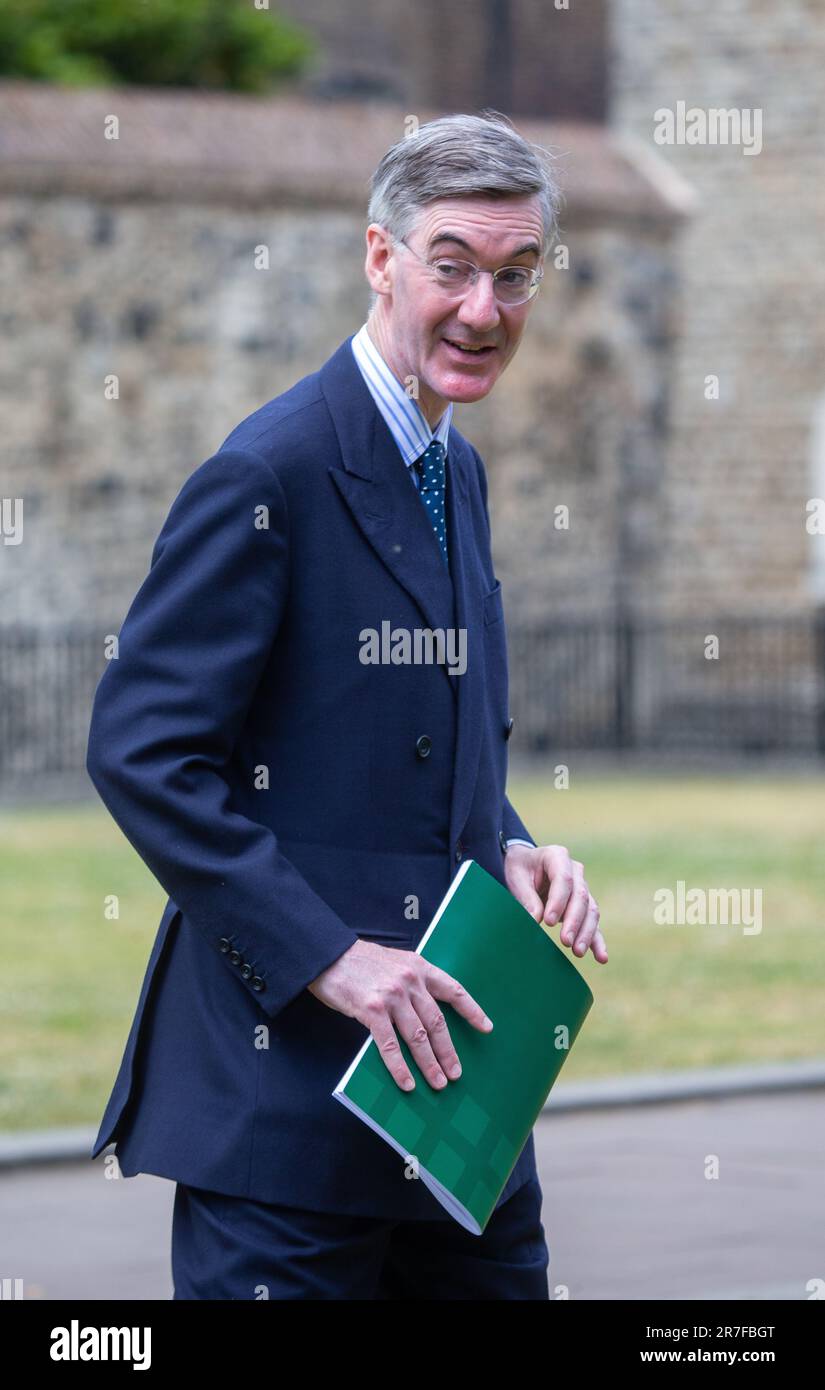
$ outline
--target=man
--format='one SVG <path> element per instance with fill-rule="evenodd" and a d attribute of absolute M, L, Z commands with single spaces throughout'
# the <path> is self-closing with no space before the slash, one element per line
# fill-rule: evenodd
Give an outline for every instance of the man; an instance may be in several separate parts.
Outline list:
<path fill-rule="evenodd" d="M 518 348 L 553 230 L 557 193 L 540 156 L 502 117 L 486 116 L 435 120 L 389 150 L 373 176 L 365 269 L 374 300 L 368 323 L 314 373 L 246 418 L 181 488 L 157 540 L 150 570 L 123 624 L 118 655 L 99 682 L 89 740 L 88 771 L 115 819 L 169 894 L 119 1073 L 92 1155 L 113 1139 L 123 1175 L 146 1171 L 176 1180 L 172 1256 L 176 1298 L 548 1298 L 546 1247 L 531 1133 L 481 1237 L 453 1222 L 393 1149 L 331 1097 L 331 1091 L 370 1032 L 399 1088 L 414 1082 L 398 1041 L 403 1038 L 428 1086 L 455 1084 L 461 1065 L 449 1033 L 453 1010 L 484 1031 L 484 1003 L 415 954 L 415 947 L 463 859 L 472 856 L 579 954 L 607 961 L 597 908 L 578 863 L 561 846 L 537 846 L 505 795 L 509 718 L 502 595 L 492 565 L 484 467 L 479 456 L 451 423 L 452 403 L 485 397 Z M 454 663 L 370 659 L 368 635 L 429 630 L 466 638 L 466 670 Z"/>

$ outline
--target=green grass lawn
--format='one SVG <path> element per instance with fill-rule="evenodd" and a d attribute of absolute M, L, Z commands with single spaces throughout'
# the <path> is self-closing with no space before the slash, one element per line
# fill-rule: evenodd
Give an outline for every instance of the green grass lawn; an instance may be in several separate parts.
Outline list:
<path fill-rule="evenodd" d="M 562 843 L 584 864 L 587 881 L 602 910 L 601 925 L 611 959 L 601 966 L 589 952 L 581 966 L 597 1000 L 563 1078 L 825 1056 L 825 1011 L 822 1007 L 822 982 L 825 971 L 825 857 L 822 844 L 825 792 L 819 778 L 664 778 L 619 776 L 579 781 L 568 791 L 556 791 L 547 780 L 522 779 L 510 786 L 510 797 L 538 843 Z M 751 889 L 761 889 L 762 932 L 746 936 L 741 925 L 655 925 L 653 917 L 655 891 L 675 887 L 680 878 L 689 888 Z"/>
<path fill-rule="evenodd" d="M 825 794 L 818 778 L 645 777 L 614 774 L 576 778 L 571 790 L 555 790 L 548 778 L 514 778 L 509 797 L 540 842 L 565 844 L 584 863 L 590 888 L 599 902 L 610 961 L 601 967 L 589 953 L 580 966 L 595 993 L 595 1005 L 562 1075 L 565 1081 L 641 1071 L 825 1056 L 825 1011 L 822 1007 L 822 981 L 825 974 L 825 855 L 822 848 Z M 166 896 L 101 806 L 0 812 L 0 881 L 4 921 L 0 998 L 0 1130 L 99 1122 L 121 1055 Z M 762 888 L 762 931 L 747 936 L 740 925 L 654 925 L 654 894 L 682 879 L 689 888 Z M 119 896 L 119 919 L 106 920 L 104 901 L 113 892 Z"/>

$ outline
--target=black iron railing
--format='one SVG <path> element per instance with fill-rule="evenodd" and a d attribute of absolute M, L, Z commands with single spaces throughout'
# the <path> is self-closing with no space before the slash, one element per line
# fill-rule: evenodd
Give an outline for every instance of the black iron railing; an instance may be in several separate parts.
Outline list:
<path fill-rule="evenodd" d="M 510 710 L 516 721 L 515 751 L 551 755 L 556 749 L 708 751 L 825 755 L 825 613 L 785 619 L 728 616 L 705 620 L 567 618 L 524 626 L 509 622 Z M 106 666 L 100 628 L 73 627 L 50 630 L 0 624 L 0 791 L 29 788 L 54 778 L 85 775 L 85 753 L 94 689 Z M 719 638 L 719 659 L 706 656 L 708 635 Z"/>

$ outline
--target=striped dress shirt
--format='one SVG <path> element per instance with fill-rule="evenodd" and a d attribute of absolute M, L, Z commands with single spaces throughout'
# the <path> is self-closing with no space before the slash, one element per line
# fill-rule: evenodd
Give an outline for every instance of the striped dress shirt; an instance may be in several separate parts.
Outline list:
<path fill-rule="evenodd" d="M 448 439 L 454 404 L 449 402 L 434 431 L 430 426 L 417 401 L 410 396 L 390 369 L 370 336 L 365 323 L 351 341 L 353 354 L 367 386 L 397 445 L 415 486 L 419 487 L 418 471 L 411 466 L 436 438 L 442 443 L 448 456 Z"/>

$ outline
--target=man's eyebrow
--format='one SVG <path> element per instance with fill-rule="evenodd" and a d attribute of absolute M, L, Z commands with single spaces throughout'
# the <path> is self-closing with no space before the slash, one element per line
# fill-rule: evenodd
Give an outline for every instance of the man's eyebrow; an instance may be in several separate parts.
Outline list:
<path fill-rule="evenodd" d="M 438 234 L 432 238 L 428 244 L 428 250 L 432 250 L 437 244 L 443 241 L 449 241 L 461 247 L 473 255 L 473 248 L 461 237 L 457 234 L 447 231 Z M 534 240 L 509 253 L 507 263 L 519 256 L 530 253 L 540 256 L 540 248 Z"/>

